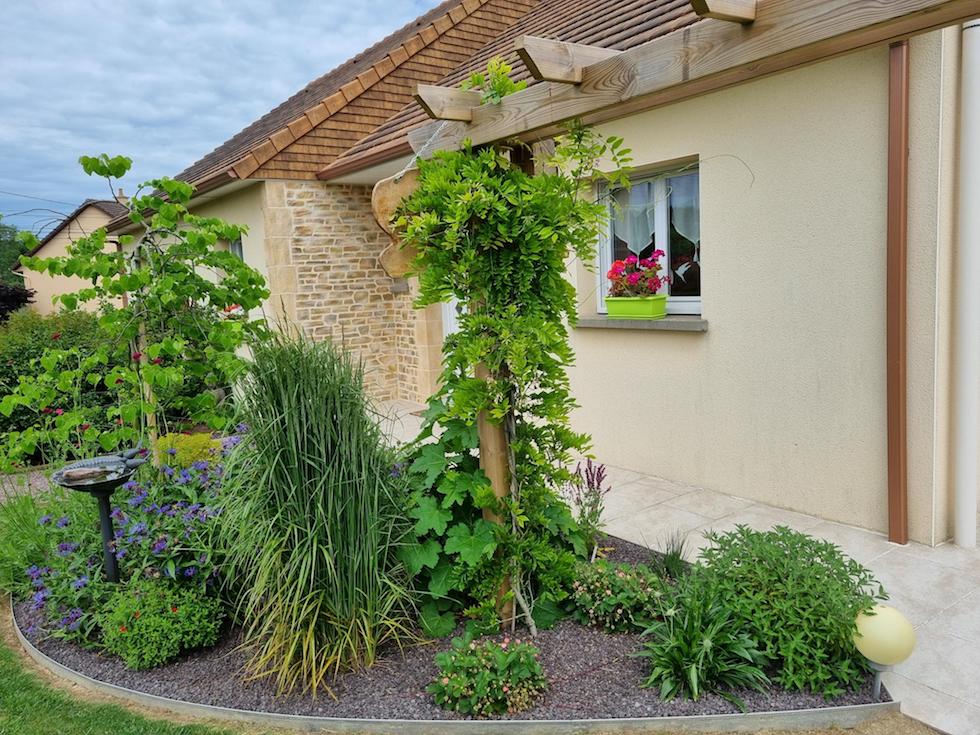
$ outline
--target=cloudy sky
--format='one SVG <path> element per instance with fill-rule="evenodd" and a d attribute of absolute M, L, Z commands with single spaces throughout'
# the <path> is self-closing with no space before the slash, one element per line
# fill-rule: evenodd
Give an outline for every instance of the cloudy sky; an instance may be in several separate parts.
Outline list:
<path fill-rule="evenodd" d="M 85 176 L 76 162 L 80 154 L 125 154 L 134 160 L 134 170 L 122 183 L 128 189 L 146 178 L 175 174 L 307 84 L 436 4 L 437 0 L 202 0 L 181 3 L 142 0 L 4 0 L 3 42 L 0 46 L 0 212 L 6 222 L 38 232 L 86 198 L 106 196 L 105 183 Z"/>

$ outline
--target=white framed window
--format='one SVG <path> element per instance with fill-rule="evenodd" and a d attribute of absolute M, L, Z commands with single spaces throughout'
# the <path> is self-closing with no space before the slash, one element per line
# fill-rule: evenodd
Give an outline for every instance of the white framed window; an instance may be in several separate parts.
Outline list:
<path fill-rule="evenodd" d="M 701 314 L 701 278 L 699 173 L 695 167 L 680 172 L 638 177 L 634 180 L 630 189 L 616 189 L 611 192 L 609 225 L 599 248 L 598 293 L 598 313 L 607 313 L 605 301 L 610 286 L 606 275 L 612 263 L 634 254 L 641 258 L 648 258 L 657 248 L 665 252 L 661 262 L 670 278 L 670 284 L 660 291 L 669 294 L 667 309 L 669 314 Z"/>

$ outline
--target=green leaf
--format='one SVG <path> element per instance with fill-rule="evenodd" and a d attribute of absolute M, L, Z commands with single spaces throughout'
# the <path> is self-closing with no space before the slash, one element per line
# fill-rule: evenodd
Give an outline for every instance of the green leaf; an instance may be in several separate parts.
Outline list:
<path fill-rule="evenodd" d="M 416 474 L 420 474 L 424 476 L 423 482 L 426 487 L 432 486 L 437 478 L 445 469 L 447 465 L 447 459 L 441 444 L 430 444 L 423 447 L 419 455 L 410 467 L 409 471 Z"/>
<path fill-rule="evenodd" d="M 476 565 L 483 559 L 492 555 L 497 546 L 497 542 L 493 525 L 482 518 L 476 521 L 472 530 L 465 523 L 460 523 L 454 526 L 449 530 L 445 548 L 446 553 L 456 553 L 463 562 L 470 566 Z"/>
<path fill-rule="evenodd" d="M 410 575 L 414 577 L 420 573 L 423 568 L 432 568 L 436 566 L 441 548 L 440 544 L 436 539 L 431 539 L 422 544 L 416 542 L 407 544 L 401 547 L 398 554 Z"/>
<path fill-rule="evenodd" d="M 432 638 L 443 638 L 453 633 L 456 627 L 456 619 L 452 611 L 440 612 L 436 601 L 430 601 L 422 605 L 419 618 L 419 622 L 425 635 Z"/>
<path fill-rule="evenodd" d="M 454 586 L 453 577 L 453 566 L 448 559 L 444 557 L 439 562 L 435 569 L 431 573 L 428 589 L 429 593 L 435 597 L 445 597 Z"/>
<path fill-rule="evenodd" d="M 452 518 L 452 513 L 439 507 L 433 497 L 427 496 L 421 498 L 417 506 L 408 512 L 409 517 L 416 519 L 415 532 L 418 536 L 422 536 L 429 531 L 433 531 L 438 535 L 442 535 L 445 531 L 448 523 Z"/>

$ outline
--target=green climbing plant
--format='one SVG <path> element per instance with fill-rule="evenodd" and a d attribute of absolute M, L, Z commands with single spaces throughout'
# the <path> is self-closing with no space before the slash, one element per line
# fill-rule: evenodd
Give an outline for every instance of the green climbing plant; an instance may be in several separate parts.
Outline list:
<path fill-rule="evenodd" d="M 491 147 L 438 153 L 430 160 L 419 162 L 418 188 L 399 208 L 395 226 L 406 247 L 417 249 L 414 269 L 419 279 L 418 307 L 454 299 L 460 303 L 459 329 L 445 340 L 441 389 L 431 398 L 422 431 L 406 468 L 415 481 L 408 512 L 415 521 L 413 542 L 403 548 L 403 559 L 429 598 L 422 608 L 422 622 L 430 633 L 447 633 L 455 625 L 453 612 L 460 607 L 483 629 L 498 627 L 499 591 L 509 586 L 519 614 L 532 629 L 553 623 L 568 593 L 577 556 L 586 555 L 586 544 L 558 490 L 569 478 L 572 455 L 588 452 L 589 438 L 572 430 L 569 415 L 574 406 L 566 369 L 573 360 L 567 326 L 576 322 L 576 293 L 566 276 L 566 264 L 571 256 L 591 265 L 597 240 L 609 212 L 606 202 L 582 195 L 603 180 L 609 189 L 628 185 L 629 152 L 620 138 L 606 138 L 575 122 L 558 141 L 542 172 L 534 175 L 513 165 L 505 150 Z M 481 413 L 505 428 L 510 450 L 511 494 L 499 499 L 479 466 L 477 420 Z"/>

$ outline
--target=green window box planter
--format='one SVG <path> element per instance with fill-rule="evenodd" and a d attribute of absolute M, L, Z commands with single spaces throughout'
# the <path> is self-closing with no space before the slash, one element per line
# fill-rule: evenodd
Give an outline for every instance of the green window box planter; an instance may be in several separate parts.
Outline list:
<path fill-rule="evenodd" d="M 658 294 L 660 295 L 629 297 L 606 297 L 605 302 L 609 318 L 624 319 L 643 319 L 652 320 L 661 319 L 666 316 L 667 294 Z"/>

